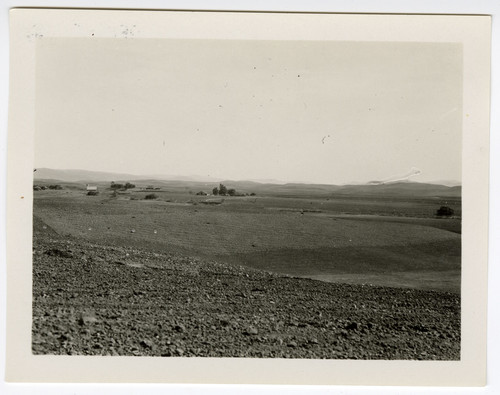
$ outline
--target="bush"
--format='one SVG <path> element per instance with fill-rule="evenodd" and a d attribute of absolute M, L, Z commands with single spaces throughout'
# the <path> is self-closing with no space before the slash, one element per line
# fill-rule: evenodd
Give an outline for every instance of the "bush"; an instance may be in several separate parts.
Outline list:
<path fill-rule="evenodd" d="M 454 210 L 449 207 L 445 206 L 441 206 L 436 212 L 436 215 L 442 217 L 447 216 L 451 216 L 454 214 Z"/>
<path fill-rule="evenodd" d="M 149 194 L 145 196 L 145 199 L 148 200 L 152 200 L 157 199 L 157 195 L 153 193 L 151 194 Z"/>

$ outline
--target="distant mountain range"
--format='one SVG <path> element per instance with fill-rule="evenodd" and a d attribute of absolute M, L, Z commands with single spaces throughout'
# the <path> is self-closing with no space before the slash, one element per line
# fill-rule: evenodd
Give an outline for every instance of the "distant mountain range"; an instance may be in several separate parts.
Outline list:
<path fill-rule="evenodd" d="M 435 197 L 461 197 L 461 186 L 450 182 L 446 182 L 454 186 L 449 186 L 440 184 L 422 183 L 407 181 L 379 184 L 363 184 L 341 185 L 294 183 L 284 183 L 277 180 L 247 180 L 243 181 L 225 180 L 209 177 L 187 176 L 154 176 L 148 175 L 144 176 L 122 173 L 101 172 L 84 170 L 66 170 L 39 168 L 34 173 L 35 182 L 46 181 L 55 181 L 84 184 L 89 183 L 132 182 L 138 185 L 142 184 L 146 185 L 153 184 L 165 188 L 189 188 L 210 191 L 212 186 L 216 186 L 221 182 L 229 188 L 234 188 L 238 191 L 265 194 L 293 196 L 306 196 L 311 194 L 327 196 L 333 194 L 343 196 L 406 196 Z"/>
<path fill-rule="evenodd" d="M 99 182 L 109 182 L 113 181 L 118 182 L 122 181 L 155 180 L 193 181 L 198 182 L 218 182 L 223 180 L 211 177 L 191 176 L 159 175 L 139 175 L 124 173 L 118 173 L 72 169 L 65 170 L 45 168 L 37 168 L 34 174 L 34 180 L 58 180 L 66 182 L 80 182 L 84 183 Z"/>

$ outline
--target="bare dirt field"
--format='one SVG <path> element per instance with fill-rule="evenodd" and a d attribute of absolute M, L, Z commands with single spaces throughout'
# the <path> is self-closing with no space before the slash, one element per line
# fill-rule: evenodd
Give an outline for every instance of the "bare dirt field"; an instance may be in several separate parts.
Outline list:
<path fill-rule="evenodd" d="M 461 218 L 436 219 L 434 214 L 440 203 L 433 200 L 404 199 L 318 198 L 289 198 L 269 196 L 247 197 L 225 197 L 220 205 L 209 205 L 201 203 L 211 198 L 183 193 L 156 192 L 158 200 L 145 200 L 143 191 L 130 191 L 112 198 L 109 191 L 92 197 L 79 190 L 40 191 L 35 194 L 34 214 L 63 236 L 72 236 L 83 240 L 123 246 L 133 245 L 142 248 L 168 249 L 193 256 L 218 260 L 291 275 L 334 281 L 391 286 L 407 286 L 415 288 L 460 292 Z M 458 212 L 460 203 L 454 202 Z"/>
<path fill-rule="evenodd" d="M 158 191 L 156 200 L 145 200 L 143 191 L 133 190 L 113 196 L 110 191 L 103 191 L 97 196 L 86 196 L 83 190 L 63 184 L 64 190 L 35 191 L 34 201 L 33 301 L 33 353 L 38 354 L 83 354 L 114 355 L 282 357 L 301 358 L 400 359 L 460 359 L 460 218 L 436 219 L 433 212 L 446 200 L 434 199 L 373 198 L 256 196 L 226 197 L 221 204 L 203 204 L 210 198 L 183 191 Z M 460 199 L 447 199 L 446 203 L 459 213 Z"/>

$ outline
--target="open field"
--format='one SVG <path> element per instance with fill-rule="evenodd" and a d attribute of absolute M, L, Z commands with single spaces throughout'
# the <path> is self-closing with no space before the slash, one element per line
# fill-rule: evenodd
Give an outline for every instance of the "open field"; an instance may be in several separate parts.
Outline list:
<path fill-rule="evenodd" d="M 62 190 L 40 190 L 34 192 L 33 254 L 33 313 L 32 350 L 35 354 L 102 355 L 366 359 L 458 360 L 460 356 L 460 265 L 461 235 L 460 198 L 427 198 L 312 195 L 307 197 L 266 195 L 231 197 L 198 196 L 183 187 L 155 190 L 158 199 L 146 200 L 147 191 L 136 189 L 114 194 L 102 183 L 98 196 L 87 196 L 83 186 L 72 183 L 61 183 Z M 440 219 L 434 217 L 435 210 L 446 203 L 459 214 L 454 218 Z"/>
<path fill-rule="evenodd" d="M 289 197 L 266 195 L 235 197 L 223 197 L 197 196 L 184 189 L 154 191 L 158 200 L 144 200 L 144 196 L 150 192 L 136 189 L 120 193 L 115 198 L 102 184 L 100 196 L 87 196 L 80 186 L 64 185 L 64 190 L 35 191 L 34 215 L 62 236 L 71 236 L 91 242 L 145 248 L 164 249 L 202 258 L 207 258 L 295 276 L 306 277 L 327 281 L 408 287 L 460 292 L 461 223 L 460 214 L 460 199 L 455 197 L 433 198 L 390 196 L 386 198 L 359 196 L 329 196 Z M 458 217 L 442 219 L 433 218 L 436 209 L 445 204 L 453 208 Z M 220 204 L 202 204 L 207 201 L 223 202 Z"/>

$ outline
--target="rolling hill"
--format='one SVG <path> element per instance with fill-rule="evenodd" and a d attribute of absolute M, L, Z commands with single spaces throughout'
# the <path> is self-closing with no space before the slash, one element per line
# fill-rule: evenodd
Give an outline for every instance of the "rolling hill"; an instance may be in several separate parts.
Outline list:
<path fill-rule="evenodd" d="M 379 197 L 395 196 L 402 197 L 406 196 L 417 197 L 444 197 L 457 198 L 461 197 L 461 186 L 448 186 L 436 184 L 422 183 L 407 181 L 383 184 L 332 185 L 324 184 L 278 183 L 265 183 L 254 181 L 243 181 L 208 179 L 203 180 L 199 177 L 167 176 L 148 176 L 119 173 L 102 172 L 83 170 L 64 170 L 41 168 L 34 173 L 34 181 L 56 181 L 74 183 L 107 183 L 112 181 L 119 182 L 127 181 L 144 186 L 149 184 L 165 188 L 203 190 L 208 192 L 220 182 L 230 188 L 234 188 L 238 191 L 245 193 L 253 192 L 260 195 L 268 194 L 278 196 L 297 196 L 297 197 L 314 195 L 321 196 L 353 196 Z"/>

